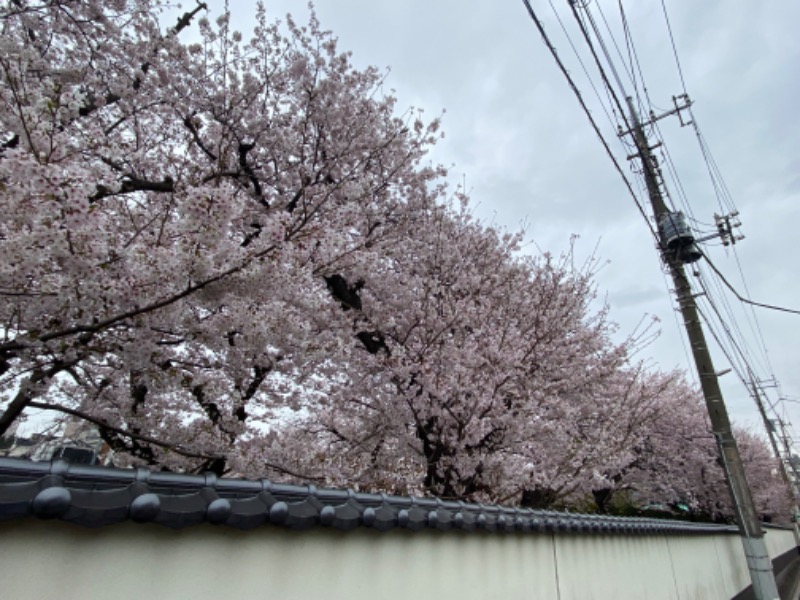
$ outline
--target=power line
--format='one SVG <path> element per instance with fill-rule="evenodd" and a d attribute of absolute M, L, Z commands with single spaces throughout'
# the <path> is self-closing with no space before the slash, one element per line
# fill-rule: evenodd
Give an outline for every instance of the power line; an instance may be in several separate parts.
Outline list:
<path fill-rule="evenodd" d="M 701 131 L 696 117 L 690 107 L 689 112 L 698 143 L 720 208 L 723 213 L 736 211 L 735 204 L 709 147 Z M 754 307 L 758 306 L 788 312 L 799 312 L 792 310 L 754 302 L 738 293 L 733 287 L 709 261 L 711 267 L 724 283 L 749 310 L 744 309 L 744 313 L 751 331 L 758 340 L 765 367 L 770 374 L 774 372 L 759 321 L 755 313 Z M 687 88 L 665 1 L 661 0 L 661 4 L 675 62 L 683 93 L 687 94 Z M 749 298 L 750 292 L 735 246 L 733 252 L 745 291 Z M 744 343 L 744 337 L 729 306 L 729 316 L 740 338 Z M 723 302 L 727 305 L 723 295 Z"/>
<path fill-rule="evenodd" d="M 708 315 L 703 310 L 698 307 L 698 313 L 702 316 L 707 328 L 716 342 L 720 350 L 727 360 L 733 370 L 741 381 L 746 384 L 746 380 L 743 375 L 741 367 L 731 351 L 726 347 L 721 338 L 716 331 L 714 325 Z"/>
<path fill-rule="evenodd" d="M 682 87 L 683 94 L 687 94 L 685 81 L 678 54 L 672 30 L 670 21 L 666 7 L 665 0 L 661 0 L 661 3 L 667 27 L 676 64 Z"/>
<path fill-rule="evenodd" d="M 773 373 L 769 365 L 766 353 L 759 354 L 756 352 L 750 352 L 753 343 L 747 343 L 747 339 L 735 315 L 735 311 L 728 299 L 729 295 L 718 277 L 713 277 L 709 279 L 710 284 L 715 286 L 720 298 L 722 304 L 726 310 L 732 328 L 735 332 L 740 343 L 745 349 L 750 360 L 759 359 L 760 366 L 768 373 Z M 755 319 L 755 315 L 751 318 L 750 313 L 754 313 L 753 307 L 742 303 L 740 307 L 750 327 L 750 333 L 755 335 L 755 329 L 753 325 L 753 319 Z"/>
<path fill-rule="evenodd" d="M 689 217 L 693 218 L 693 212 L 666 143 L 657 121 L 655 119 L 651 125 L 651 135 L 654 131 L 661 146 L 661 153 L 670 175 L 676 188 L 681 205 Z M 638 72 L 644 97 L 649 111 L 654 107 L 649 95 L 631 30 L 624 9 L 623 2 L 619 0 L 619 9 L 632 71 Z M 669 190 L 664 186 L 664 193 L 674 209 L 674 204 Z M 634 79 L 634 89 L 641 112 L 642 102 L 638 96 L 639 92 Z M 602 10 L 598 4 L 598 8 L 603 16 Z"/>
<path fill-rule="evenodd" d="M 741 353 L 745 361 L 752 359 L 745 337 L 736 318 L 734 311 L 722 286 L 720 281 L 716 278 L 708 279 L 703 275 L 703 270 L 698 265 L 698 273 L 699 279 L 707 295 L 709 302 L 715 302 L 715 297 L 711 295 L 711 291 L 706 284 L 706 282 L 715 287 L 715 294 L 718 294 L 719 302 L 725 310 L 730 326 L 720 314 L 720 322 L 729 334 L 729 336 L 733 343 L 742 346 Z"/>
<path fill-rule="evenodd" d="M 771 362 L 762 330 L 755 313 L 754 307 L 751 305 L 749 308 L 749 315 L 746 310 L 745 313 L 748 317 L 748 322 L 753 330 L 753 323 L 755 326 L 755 332 L 759 340 L 764 355 L 765 363 L 770 374 L 774 374 L 774 369 Z M 749 298 L 751 295 L 738 254 L 734 245 L 733 252 L 744 288 L 746 294 Z M 752 315 L 752 323 L 750 320 L 750 315 Z"/>
<path fill-rule="evenodd" d="M 613 60 L 612 60 L 607 46 L 599 30 L 599 28 L 587 4 L 584 8 L 587 17 L 609 67 L 620 92 L 627 97 L 626 91 Z M 571 8 L 583 32 L 587 42 L 594 53 L 591 41 L 585 28 L 585 25 L 580 17 L 575 3 L 571 2 Z M 612 40 L 615 46 L 617 45 L 612 35 Z M 627 113 L 621 109 L 623 116 Z M 598 67 L 602 69 L 598 59 Z M 631 80 L 636 84 L 631 76 Z"/>
<path fill-rule="evenodd" d="M 616 124 L 609 113 L 601 97 L 599 92 L 584 63 L 565 26 L 558 12 L 552 2 L 552 0 L 549 1 L 550 6 L 565 36 L 573 51 L 597 98 L 599 103 L 613 128 Z M 608 94 L 607 89 L 605 94 Z"/>
<path fill-rule="evenodd" d="M 548 37 L 540 20 L 528 0 L 522 1 L 537 28 L 544 42 L 570 86 L 592 127 L 608 155 L 625 184 L 639 211 L 647 224 L 654 239 L 658 241 L 658 236 L 651 223 L 630 182 L 626 176 L 599 128 L 574 81 L 558 55 L 557 51 Z M 620 105 L 620 113 L 625 119 L 625 114 Z"/>
<path fill-rule="evenodd" d="M 727 339 L 727 348 L 721 336 L 717 334 L 715 324 L 711 322 L 708 315 L 704 315 L 707 326 L 732 368 L 737 374 L 742 383 L 746 386 L 749 384 L 745 374 L 753 372 L 746 351 L 735 337 L 711 294 L 702 277 L 699 280 L 700 286 L 705 295 L 705 301 L 710 307 L 712 312 L 716 317 Z M 735 324 L 735 319 L 730 320 Z"/>
<path fill-rule="evenodd" d="M 769 304 L 757 302 L 744 297 L 740 294 L 711 261 L 705 253 L 703 257 L 711 268 L 734 295 L 742 302 L 753 306 L 757 306 L 763 308 L 795 314 L 800 314 L 800 310 L 791 309 Z"/>
<path fill-rule="evenodd" d="M 631 63 L 631 70 L 635 68 L 639 75 L 639 78 L 648 110 L 651 110 L 653 106 L 649 96 L 648 89 L 644 77 L 632 35 L 624 9 L 622 0 L 619 0 L 619 10 L 626 42 L 629 54 L 629 59 Z M 639 99 L 640 112 L 642 112 L 642 101 Z M 636 93 L 638 98 L 638 89 L 635 88 Z"/>
<path fill-rule="evenodd" d="M 718 278 L 707 278 L 703 288 L 710 310 L 703 315 L 719 346 L 743 383 L 748 386 L 745 372 L 753 372 L 752 362 L 755 357 L 750 354 L 744 333 L 721 285 L 720 281 L 731 290 L 740 301 L 750 305 L 750 313 L 755 306 L 790 312 L 800 312 L 754 301 L 742 296 L 709 261 L 711 267 Z M 625 94 L 625 88 L 610 52 L 610 47 L 603 38 L 589 7 L 584 5 L 580 14 L 573 0 L 571 8 L 581 33 L 595 62 L 614 112 L 619 114 L 627 129 L 632 130 L 618 92 Z M 624 181 L 658 245 L 659 238 L 637 196 L 587 107 L 576 85 L 558 56 L 555 48 L 547 36 L 529 1 L 523 0 L 543 39 L 566 78 L 605 149 Z M 621 0 L 619 6 L 630 66 L 628 66 L 601 7 L 597 8 L 634 89 L 637 104 L 641 107 L 640 87 L 647 106 L 652 107 L 635 44 Z M 690 108 L 689 112 L 694 131 L 722 213 L 735 211 L 730 194 L 708 145 Z M 649 124 L 657 137 L 667 172 L 677 191 L 679 203 L 694 222 L 701 223 L 694 217 L 691 204 L 655 117 Z M 550 5 L 608 119 L 612 120 L 586 67 L 551 0 Z M 635 173 L 646 173 L 660 184 L 667 199 L 671 201 L 671 197 L 655 162 L 631 168 Z M 662 4 L 677 68 L 684 94 L 686 87 L 681 65 L 665 6 L 662 0 Z M 751 330 L 760 336 L 767 370 L 772 372 L 762 334 L 754 313 L 755 326 L 745 311 Z M 716 226 L 706 224 L 712 233 L 716 233 Z M 712 315 L 716 316 L 719 325 L 713 325 Z M 590 26 L 595 39 L 589 33 Z M 600 53 L 595 48 L 595 40 Z"/>
<path fill-rule="evenodd" d="M 720 209 L 723 213 L 728 212 L 732 212 L 736 210 L 730 193 L 708 145 L 701 131 L 696 118 L 690 107 L 689 111 L 692 123 L 701 152 L 708 171 L 715 194 L 717 198 Z"/>
<path fill-rule="evenodd" d="M 703 274 L 703 269 L 698 268 L 696 274 L 705 298 L 719 322 L 730 344 L 733 354 L 741 358 L 739 369 L 752 373 L 756 371 L 753 367 L 754 358 L 762 358 L 767 359 L 759 363 L 769 374 L 773 373 L 766 352 L 761 356 L 754 356 L 750 351 L 750 346 L 745 335 L 740 326 L 733 309 L 728 300 L 720 279 L 716 277 L 708 278 Z M 722 350 L 726 349 L 720 336 L 715 336 Z M 749 384 L 746 378 L 740 373 L 740 378 L 745 386 L 749 389 Z M 709 328 L 713 327 L 713 323 L 709 322 Z M 734 359 L 727 355 L 730 362 Z M 743 309 L 748 308 L 752 311 L 752 307 L 743 307 Z"/>
<path fill-rule="evenodd" d="M 571 2 L 571 9 L 574 17 L 594 59 L 604 83 L 611 94 L 618 111 L 625 124 L 625 129 L 630 130 L 631 126 L 628 120 L 626 111 L 623 107 L 616 92 L 610 82 L 603 66 L 596 51 L 584 23 L 580 16 L 574 3 Z M 622 84 L 616 69 L 610 59 L 607 48 L 602 40 L 599 36 L 596 25 L 587 9 L 587 14 L 589 17 L 607 60 L 621 92 L 625 94 L 624 86 Z M 530 6 L 528 0 L 522 0 L 526 5 Z"/>
<path fill-rule="evenodd" d="M 630 80 L 635 90 L 637 87 L 635 72 L 633 69 L 633 63 L 629 57 L 630 66 L 627 65 L 614 35 L 607 20 L 599 2 L 596 6 L 613 45 L 622 63 L 629 80 Z M 588 5 L 585 8 L 588 14 Z M 599 32 L 596 32 L 599 38 Z"/>

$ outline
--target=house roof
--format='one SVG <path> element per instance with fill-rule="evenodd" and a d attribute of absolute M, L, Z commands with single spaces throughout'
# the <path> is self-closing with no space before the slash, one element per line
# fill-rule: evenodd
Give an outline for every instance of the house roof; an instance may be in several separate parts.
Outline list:
<path fill-rule="evenodd" d="M 274 483 L 270 481 L 220 478 L 212 474 L 194 475 L 71 464 L 65 461 L 40 462 L 11 458 L 0 458 L 0 521 L 26 518 L 55 519 L 89 527 L 100 527 L 120 522 L 155 523 L 177 529 L 203 523 L 250 529 L 269 524 L 296 530 L 324 527 L 347 531 L 359 528 L 370 528 L 382 531 L 401 529 L 416 531 L 425 529 L 500 532 L 562 532 L 643 534 L 666 533 L 702 534 L 739 531 L 733 526 L 639 518 L 631 518 L 565 513 L 375 493 L 363 493 L 345 489 L 332 489 Z"/>

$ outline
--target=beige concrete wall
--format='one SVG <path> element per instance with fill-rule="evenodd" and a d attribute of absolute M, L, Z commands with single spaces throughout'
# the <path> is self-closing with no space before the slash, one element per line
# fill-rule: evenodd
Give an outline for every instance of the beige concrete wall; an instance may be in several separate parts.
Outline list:
<path fill-rule="evenodd" d="M 554 600 L 557 596 L 552 545 L 540 536 L 422 532 L 417 534 L 399 531 L 383 534 L 367 531 L 344 533 L 322 530 L 299 533 L 273 528 L 242 532 L 228 528 L 200 526 L 175 532 L 155 526 L 125 525 L 90 531 L 60 523 L 28 521 L 0 527 L 0 586 L 3 598 L 24 600 L 218 600 L 226 598 L 301 600 L 367 600 L 453 599 Z"/>
<path fill-rule="evenodd" d="M 657 535 L 649 536 L 609 536 L 556 536 L 555 542 L 560 588 L 559 600 L 595 600 L 621 598 L 656 600 L 677 600 L 674 581 L 670 566 L 665 537 Z"/>
<path fill-rule="evenodd" d="M 706 536 L 636 536 L 560 534 L 414 533 L 399 531 L 382 534 L 365 530 L 345 533 L 322 529 L 299 533 L 270 527 L 246 532 L 206 525 L 174 531 L 151 525 L 126 524 L 90 530 L 58 522 L 24 521 L 0 524 L 0 588 L 3 598 L 33 600 L 217 600 L 225 598 L 300 600 L 318 598 L 329 600 L 452 600 L 583 600 L 600 599 L 728 600 L 749 583 L 739 537 L 732 535 Z M 769 530 L 769 546 L 780 554 L 794 546 L 792 531 Z"/>
<path fill-rule="evenodd" d="M 765 541 L 768 552 L 772 558 L 779 556 L 797 546 L 796 539 L 795 530 L 765 527 Z"/>
<path fill-rule="evenodd" d="M 737 536 L 721 536 L 714 539 L 715 555 L 719 570 L 719 580 L 726 597 L 730 598 L 749 585 L 751 581 L 741 539 Z"/>

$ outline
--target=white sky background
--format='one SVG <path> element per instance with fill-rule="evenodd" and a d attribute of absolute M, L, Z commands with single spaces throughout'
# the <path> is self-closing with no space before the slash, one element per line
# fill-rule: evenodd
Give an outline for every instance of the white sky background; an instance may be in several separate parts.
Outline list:
<path fill-rule="evenodd" d="M 660 318 L 661 336 L 641 353 L 660 369 L 693 368 L 684 349 L 671 298 L 648 229 L 520 1 L 412 0 L 389 2 L 361 0 L 316 0 L 315 7 L 323 28 L 332 30 L 357 66 L 391 67 L 386 86 L 395 90 L 399 108 L 422 107 L 431 119 L 446 110 L 443 123 L 446 136 L 431 158 L 450 166 L 453 183 L 466 180 L 478 217 L 513 230 L 526 222 L 531 248 L 558 253 L 568 248 L 571 233 L 580 235 L 576 254 L 584 259 L 597 247 L 597 256 L 609 262 L 597 276 L 598 292 L 611 306 L 611 318 L 620 324 L 620 336 L 629 334 L 646 314 Z M 736 246 L 753 300 L 799 309 L 795 242 L 800 199 L 800 79 L 797 74 L 800 63 L 800 2 L 776 2 L 667 0 L 667 4 L 693 110 L 741 215 L 745 240 Z M 659 1 L 626 0 L 625 9 L 652 102 L 667 109 L 681 87 Z M 737 320 L 752 344 L 753 363 L 760 377 L 776 376 L 786 397 L 800 398 L 800 373 L 797 362 L 800 316 L 756 309 L 771 365 L 767 365 L 759 342 L 741 311 Z M 671 117 L 660 124 L 696 219 L 710 223 L 719 208 L 693 132 Z M 548 0 L 531 1 L 626 172 L 628 168 L 624 153 L 555 17 Z M 760 428 L 756 408 L 733 373 L 720 379 L 734 421 Z M 734 255 L 722 247 L 704 247 L 711 258 L 744 294 Z M 234 28 L 249 36 L 256 0 L 230 0 Z M 265 5 L 274 19 L 290 12 L 303 24 L 309 12 L 303 0 L 270 0 Z M 566 0 L 552 0 L 578 48 L 583 48 Z M 597 0 L 611 23 L 619 23 L 618 5 L 614 0 Z M 784 403 L 786 417 L 800 424 L 800 404 Z M 729 363 L 715 351 L 716 370 L 727 368 Z M 219 14 L 223 2 L 211 0 L 211 18 Z M 598 87 L 601 82 L 584 51 L 587 66 Z M 770 389 L 772 402 L 779 393 Z"/>

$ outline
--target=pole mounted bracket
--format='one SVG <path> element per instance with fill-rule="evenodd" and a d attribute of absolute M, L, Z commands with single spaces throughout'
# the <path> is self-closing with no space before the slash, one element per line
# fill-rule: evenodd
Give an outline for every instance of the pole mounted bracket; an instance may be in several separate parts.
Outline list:
<path fill-rule="evenodd" d="M 692 106 L 692 102 L 687 94 L 682 94 L 677 96 L 673 96 L 672 98 L 675 110 L 667 114 L 675 113 L 679 118 L 680 123 L 682 127 L 692 125 L 694 120 L 683 121 L 681 110 L 687 109 Z M 683 102 L 682 106 L 679 104 L 679 100 Z"/>
<path fill-rule="evenodd" d="M 679 118 L 681 126 L 688 126 L 693 124 L 693 120 L 684 120 L 682 116 L 681 111 L 689 109 L 694 104 L 687 94 L 681 94 L 676 96 L 672 96 L 673 103 L 675 108 L 657 115 L 650 110 L 649 119 L 640 123 L 641 127 L 651 125 L 664 118 L 671 115 L 676 114 Z M 619 128 L 618 133 L 618 137 L 623 137 L 632 134 L 636 129 L 636 125 L 635 127 L 625 130 Z"/>

